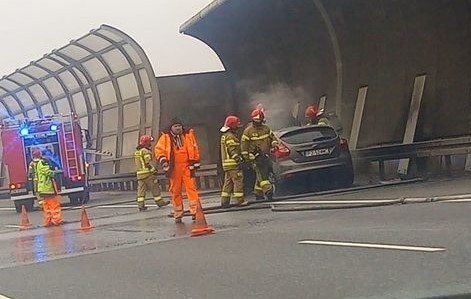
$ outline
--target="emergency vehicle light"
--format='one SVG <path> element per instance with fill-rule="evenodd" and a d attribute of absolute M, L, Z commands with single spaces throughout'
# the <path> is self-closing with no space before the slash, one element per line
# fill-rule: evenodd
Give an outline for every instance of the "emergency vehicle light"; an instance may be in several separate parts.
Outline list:
<path fill-rule="evenodd" d="M 58 126 L 55 124 L 51 124 L 50 129 L 52 131 L 57 131 L 58 130 Z"/>
<path fill-rule="evenodd" d="M 21 127 L 20 134 L 21 136 L 25 136 L 29 134 L 29 129 L 27 127 L 23 127 L 22 129 Z"/>

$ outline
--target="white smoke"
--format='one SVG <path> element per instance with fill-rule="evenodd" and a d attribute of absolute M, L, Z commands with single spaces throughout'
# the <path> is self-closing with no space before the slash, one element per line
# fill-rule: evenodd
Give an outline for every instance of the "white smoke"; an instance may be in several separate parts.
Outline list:
<path fill-rule="evenodd" d="M 250 101 L 251 107 L 255 108 L 259 103 L 264 107 L 267 123 L 270 127 L 275 130 L 285 127 L 291 126 L 295 124 L 294 117 L 299 117 L 302 113 L 306 103 L 310 103 L 312 101 L 309 95 L 303 88 L 299 87 L 293 88 L 283 83 L 278 83 L 268 87 L 264 92 L 257 92 L 250 94 Z"/>

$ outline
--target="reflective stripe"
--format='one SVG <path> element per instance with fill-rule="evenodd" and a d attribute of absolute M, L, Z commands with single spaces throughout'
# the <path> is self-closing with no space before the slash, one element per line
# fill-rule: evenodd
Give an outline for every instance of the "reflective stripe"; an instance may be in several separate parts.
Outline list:
<path fill-rule="evenodd" d="M 144 202 L 145 201 L 145 197 L 137 197 L 137 202 Z"/>
<path fill-rule="evenodd" d="M 158 196 L 160 197 L 154 197 L 154 200 L 157 201 L 161 201 L 162 200 L 162 196 Z"/>
<path fill-rule="evenodd" d="M 234 192 L 233 195 L 235 197 L 243 197 L 244 195 L 244 193 L 240 192 Z"/>
<path fill-rule="evenodd" d="M 141 170 L 136 172 L 137 175 L 142 174 L 147 174 L 153 172 L 149 170 Z"/>
<path fill-rule="evenodd" d="M 241 154 L 244 155 L 249 155 L 249 152 L 247 151 L 242 151 Z"/>
<path fill-rule="evenodd" d="M 253 154 L 251 152 L 249 155 L 249 159 L 252 160 L 253 160 L 257 157 Z"/>
<path fill-rule="evenodd" d="M 274 140 L 275 141 L 272 141 L 271 145 L 273 146 L 271 147 L 278 145 L 278 141 Z"/>
<path fill-rule="evenodd" d="M 252 140 L 262 140 L 270 137 L 270 134 L 263 134 L 265 135 L 257 136 L 253 136 L 249 139 Z"/>
<path fill-rule="evenodd" d="M 238 163 L 233 159 L 226 159 L 228 160 L 224 160 L 222 164 L 224 165 L 222 166 L 236 166 Z"/>
<path fill-rule="evenodd" d="M 221 192 L 221 197 L 230 197 L 230 194 L 226 192 L 222 191 L 224 192 Z"/>
<path fill-rule="evenodd" d="M 254 188 L 254 190 L 258 191 L 262 191 L 262 188 L 261 187 L 256 185 Z"/>
<path fill-rule="evenodd" d="M 240 154 L 236 153 L 230 158 L 234 159 L 239 156 L 239 155 Z"/>
<path fill-rule="evenodd" d="M 244 134 L 243 134 L 241 138 L 242 141 L 249 141 L 250 140 L 249 136 L 248 136 Z"/>
<path fill-rule="evenodd" d="M 226 143 L 227 146 L 232 146 L 232 145 L 236 146 L 241 144 L 239 143 L 234 140 L 227 140 Z"/>
<path fill-rule="evenodd" d="M 262 187 L 263 189 L 263 187 L 271 184 L 269 180 L 262 180 L 264 181 L 260 181 L 260 187 Z"/>

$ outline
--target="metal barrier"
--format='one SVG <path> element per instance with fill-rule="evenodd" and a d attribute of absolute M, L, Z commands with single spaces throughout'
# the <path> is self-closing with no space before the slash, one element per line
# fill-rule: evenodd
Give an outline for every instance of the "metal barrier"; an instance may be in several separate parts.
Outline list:
<path fill-rule="evenodd" d="M 136 173 L 121 173 L 123 174 L 102 175 L 89 177 L 90 191 L 105 191 L 109 190 L 128 191 L 133 191 L 137 190 L 137 186 Z M 217 164 L 211 164 L 209 165 L 202 165 L 200 169 L 196 171 L 195 178 L 196 183 L 199 190 L 219 189 L 222 186 L 217 172 Z M 162 190 L 168 190 L 169 181 L 163 172 L 159 172 L 157 176 Z M 111 161 L 103 161 L 103 163 Z"/>
<path fill-rule="evenodd" d="M 352 157 L 354 160 L 373 161 L 379 161 L 379 168 L 380 178 L 384 180 L 385 174 L 384 161 L 391 160 L 406 159 L 408 158 L 414 161 L 418 158 L 438 156 L 444 156 L 446 165 L 448 169 L 451 167 L 450 155 L 467 154 L 471 153 L 471 136 L 461 136 L 461 137 L 441 139 L 420 142 L 416 142 L 409 144 L 392 144 L 376 146 L 352 151 Z"/>

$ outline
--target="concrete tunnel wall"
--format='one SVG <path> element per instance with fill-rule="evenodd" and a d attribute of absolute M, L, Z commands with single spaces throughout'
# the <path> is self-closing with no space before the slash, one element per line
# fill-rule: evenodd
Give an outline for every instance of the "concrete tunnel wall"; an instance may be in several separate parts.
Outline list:
<path fill-rule="evenodd" d="M 459 0 L 398 0 L 394 1 L 378 0 L 289 0 L 227 0 L 215 2 L 181 27 L 183 33 L 196 37 L 209 45 L 221 58 L 235 89 L 236 104 L 234 109 L 245 117 L 256 102 L 263 102 L 268 111 L 283 112 L 280 116 L 286 117 L 286 112 L 297 101 L 302 102 L 302 111 L 308 103 L 317 103 L 320 96 L 327 95 L 327 111 L 334 111 L 341 117 L 344 128 L 344 135 L 349 136 L 359 87 L 369 85 L 360 133 L 358 147 L 402 141 L 408 114 L 414 79 L 419 73 L 427 75 L 415 139 L 416 141 L 467 134 L 471 132 L 470 78 L 471 46 L 471 1 Z"/>

